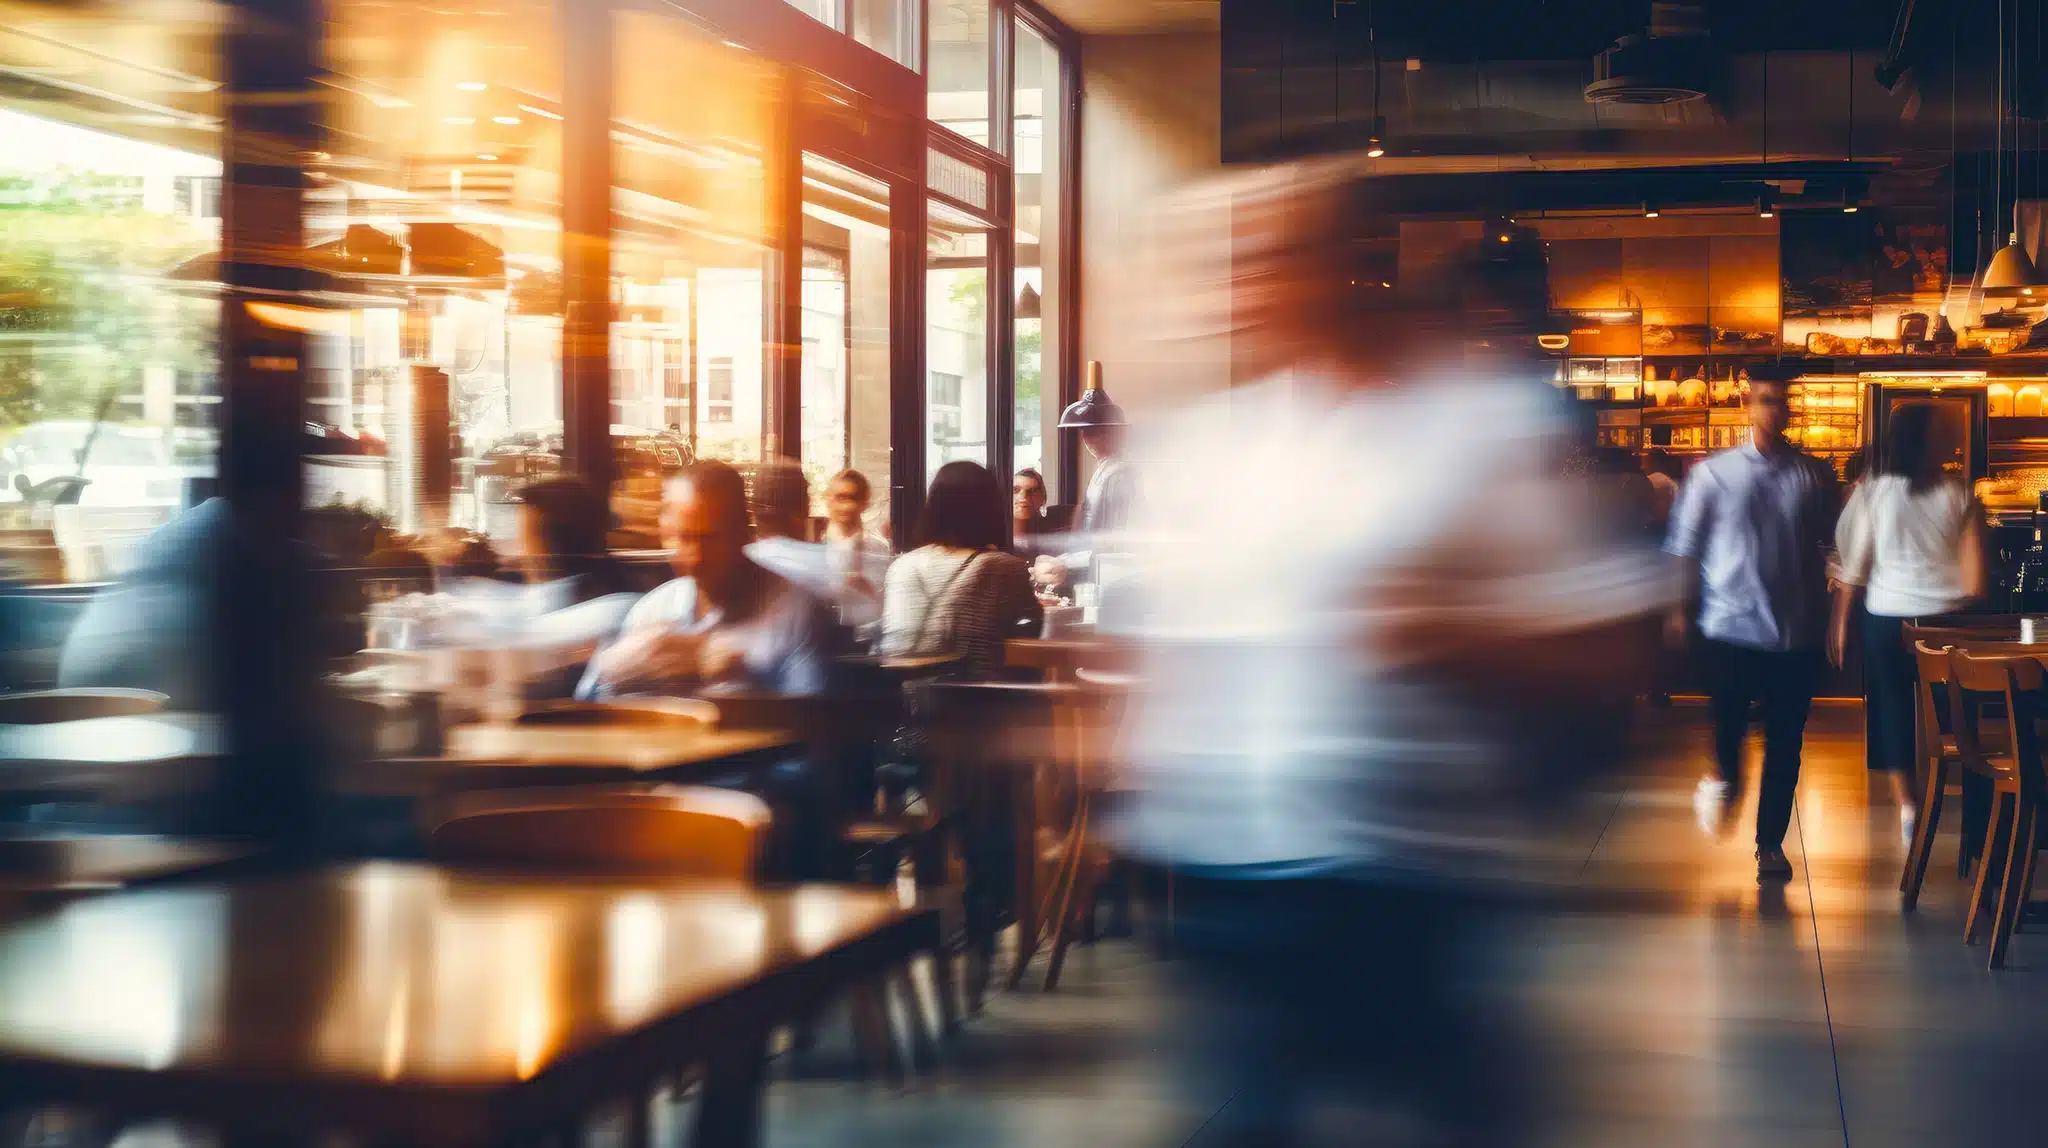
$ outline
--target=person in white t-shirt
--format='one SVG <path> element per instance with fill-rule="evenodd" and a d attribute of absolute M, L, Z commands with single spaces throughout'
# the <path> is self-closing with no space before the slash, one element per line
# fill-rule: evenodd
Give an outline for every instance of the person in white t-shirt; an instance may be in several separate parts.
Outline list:
<path fill-rule="evenodd" d="M 1836 539 L 1839 563 L 1828 638 L 1829 657 L 1838 668 L 1846 661 L 1851 621 L 1859 598 L 1863 603 L 1862 653 L 1867 699 L 1874 739 L 1871 768 L 1887 773 L 1900 810 L 1902 835 L 1910 842 L 1918 813 L 1911 788 L 1914 771 L 1915 662 L 1902 637 L 1908 620 L 1953 611 L 1985 593 L 1986 576 L 1984 512 L 1962 480 L 1947 472 L 1932 440 L 1933 405 L 1919 402 L 1896 407 L 1889 416 L 1884 456 L 1874 473 L 1858 485 L 1838 521 Z"/>

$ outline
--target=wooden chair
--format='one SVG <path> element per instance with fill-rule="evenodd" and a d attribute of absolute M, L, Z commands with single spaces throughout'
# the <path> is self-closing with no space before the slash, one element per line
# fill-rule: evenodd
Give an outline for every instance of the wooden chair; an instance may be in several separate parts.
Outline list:
<path fill-rule="evenodd" d="M 114 688 L 69 688 L 7 694 L 0 694 L 0 724 L 44 724 L 113 716 L 145 715 L 161 712 L 169 700 L 166 695 L 150 690 Z"/>
<path fill-rule="evenodd" d="M 430 833 L 429 847 L 435 858 L 452 863 L 705 876 L 752 882 L 755 878 L 772 816 L 765 802 L 741 791 L 696 787 L 655 787 L 590 787 L 472 793 L 453 800 L 448 817 Z"/>
<path fill-rule="evenodd" d="M 1973 943 L 1996 891 L 1997 879 L 1991 876 L 1996 860 L 2010 852 L 2008 836 L 2015 821 L 2021 791 L 2017 744 L 2024 721 L 2015 720 L 2011 709 L 2013 682 L 2007 673 L 2007 666 L 2033 667 L 2020 670 L 2029 686 L 2038 676 L 2038 665 L 2029 653 L 1951 648 L 1948 682 L 1952 721 L 1957 748 L 1964 767 L 1989 781 L 1993 791 L 1991 817 L 1966 919 L 1964 940 Z M 1994 701 L 2007 711 L 2006 734 L 1995 741 L 1985 734 L 1983 712 L 1986 701 Z"/>
<path fill-rule="evenodd" d="M 1914 641 L 1912 647 L 1917 667 L 1915 729 L 1915 760 L 1925 775 L 1919 818 L 1900 881 L 1903 909 L 1912 910 L 1917 904 L 1952 774 L 1959 775 L 1965 767 L 1950 723 L 1949 686 L 1951 644 L 1943 641 L 1937 646 L 1922 638 Z"/>
<path fill-rule="evenodd" d="M 1996 791 L 1991 838 L 1980 872 L 1979 889 L 1996 866 L 1999 872 L 1987 966 L 1994 970 L 2002 968 L 2028 898 L 2040 845 L 2039 822 L 2045 788 L 2037 721 L 2048 713 L 2048 674 L 2034 657 L 2006 655 L 1990 659 L 1973 658 L 1968 651 L 1958 651 L 1954 658 L 1958 680 L 1968 675 L 1972 686 L 1989 686 L 1995 674 L 2007 708 L 2014 768 Z M 1973 919 L 1980 902 L 1972 906 Z"/>

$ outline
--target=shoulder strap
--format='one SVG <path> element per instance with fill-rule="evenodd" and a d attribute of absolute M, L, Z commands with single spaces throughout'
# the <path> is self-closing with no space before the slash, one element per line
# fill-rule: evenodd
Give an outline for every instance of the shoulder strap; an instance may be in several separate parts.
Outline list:
<path fill-rule="evenodd" d="M 953 589 L 967 571 L 990 551 L 977 551 L 961 561 L 948 577 L 937 593 L 929 596 L 924 617 L 920 624 L 918 638 L 912 649 L 922 652 L 928 649 L 926 642 L 931 635 L 931 629 L 935 620 L 951 616 L 944 608 Z"/>

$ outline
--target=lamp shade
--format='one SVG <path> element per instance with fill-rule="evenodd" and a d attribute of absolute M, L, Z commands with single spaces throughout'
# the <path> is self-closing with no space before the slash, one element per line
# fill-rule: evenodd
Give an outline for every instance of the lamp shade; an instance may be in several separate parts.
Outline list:
<path fill-rule="evenodd" d="M 1042 319 L 1042 298 L 1040 293 L 1033 285 L 1026 283 L 1020 292 L 1017 300 L 1015 317 L 1020 320 L 1035 319 Z"/>
<path fill-rule="evenodd" d="M 1127 420 L 1121 408 L 1111 400 L 1101 385 L 1101 370 L 1099 362 L 1089 362 L 1087 369 L 1089 387 L 1079 400 L 1065 408 L 1058 423 L 1059 429 L 1079 429 L 1127 425 Z"/>
<path fill-rule="evenodd" d="M 1996 252 L 1986 267 L 1981 282 L 1981 292 L 1988 297 L 2013 297 L 2032 293 L 2032 289 L 2042 285 L 2036 266 L 2023 248 L 2019 247 L 2016 233 L 2009 244 Z"/>

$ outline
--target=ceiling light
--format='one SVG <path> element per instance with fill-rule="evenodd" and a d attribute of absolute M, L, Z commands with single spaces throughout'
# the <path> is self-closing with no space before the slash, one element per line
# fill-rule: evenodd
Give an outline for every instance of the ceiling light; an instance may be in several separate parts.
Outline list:
<path fill-rule="evenodd" d="M 406 108 L 411 106 L 410 102 L 402 98 L 380 94 L 371 94 L 366 96 L 374 106 L 386 109 L 393 109 Z"/>
<path fill-rule="evenodd" d="M 1646 218 L 1658 218 L 1662 215 L 1659 207 L 1653 203 L 1645 202 L 1642 208 L 1642 215 Z"/>
<path fill-rule="evenodd" d="M 1365 150 L 1366 157 L 1379 158 L 1385 154 L 1384 139 L 1386 132 L 1385 117 L 1376 114 L 1373 118 Z"/>
<path fill-rule="evenodd" d="M 479 153 L 475 157 L 478 161 L 493 162 L 497 161 L 499 157 L 495 154 Z"/>
<path fill-rule="evenodd" d="M 1772 190 L 1766 189 L 1757 197 L 1756 204 L 1757 215 L 1762 218 L 1773 218 L 1775 214 L 1775 195 Z"/>
<path fill-rule="evenodd" d="M 443 123 L 450 126 L 467 126 L 472 125 L 476 122 L 473 117 L 461 116 L 450 116 L 444 118 Z"/>
<path fill-rule="evenodd" d="M 467 81 L 456 84 L 458 90 L 469 92 L 480 92 L 487 89 L 487 84 L 477 81 Z"/>
<path fill-rule="evenodd" d="M 1845 203 L 1842 209 L 1843 213 L 1848 214 L 1856 214 L 1859 210 L 1859 206 L 1854 203 Z"/>
<path fill-rule="evenodd" d="M 1498 238 L 1499 242 L 1504 243 L 1510 242 L 1511 236 L 1506 233 L 1502 233 Z"/>
<path fill-rule="evenodd" d="M 1983 273 L 1981 288 L 1984 295 L 1994 297 L 2009 297 L 2027 293 L 2033 288 L 2042 285 L 2037 269 L 2025 249 L 2018 245 L 2017 233 L 2013 232 L 2009 243 L 1994 254 Z"/>
<path fill-rule="evenodd" d="M 492 122 L 499 125 L 512 126 L 520 124 L 522 122 L 519 116 L 501 115 L 492 117 Z"/>

